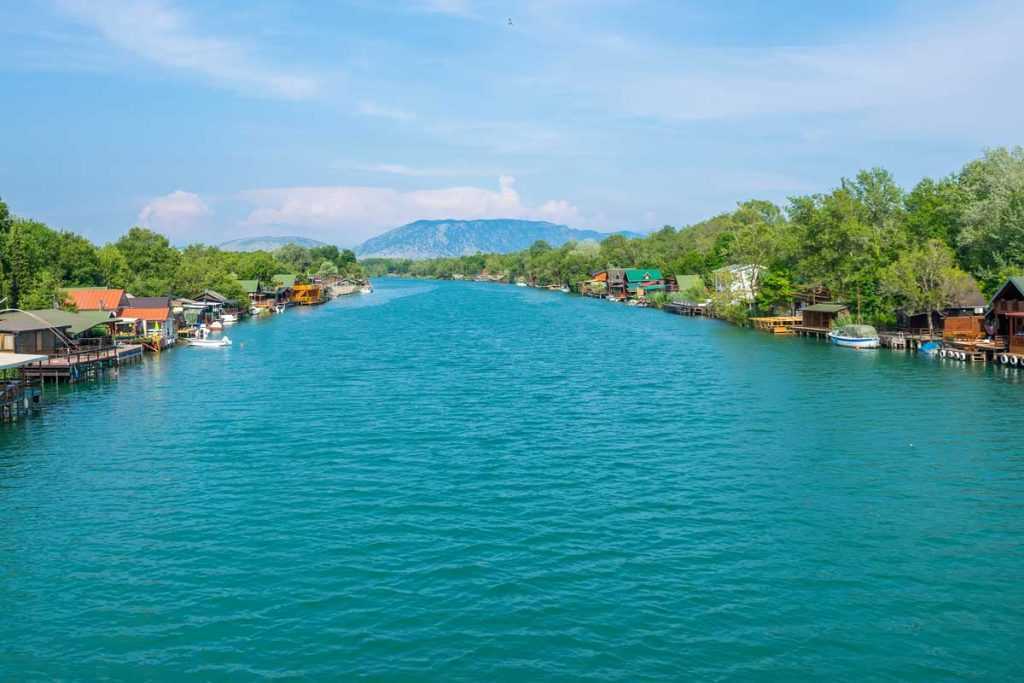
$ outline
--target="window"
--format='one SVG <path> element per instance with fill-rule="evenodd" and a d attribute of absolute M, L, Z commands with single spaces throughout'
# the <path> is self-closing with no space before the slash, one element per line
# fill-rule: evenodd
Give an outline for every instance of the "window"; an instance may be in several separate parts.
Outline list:
<path fill-rule="evenodd" d="M 43 331 L 36 331 L 35 334 L 35 352 L 42 352 L 44 349 L 44 335 Z"/>
<path fill-rule="evenodd" d="M 11 334 L 0 334 L 0 351 L 15 352 L 15 337 Z"/>

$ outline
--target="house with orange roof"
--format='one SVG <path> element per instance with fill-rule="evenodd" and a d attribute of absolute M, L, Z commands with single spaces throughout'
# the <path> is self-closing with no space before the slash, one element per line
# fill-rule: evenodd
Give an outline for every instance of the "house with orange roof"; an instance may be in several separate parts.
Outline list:
<path fill-rule="evenodd" d="M 81 287 L 66 288 L 68 300 L 79 311 L 108 311 L 118 314 L 123 307 L 127 305 L 127 297 L 124 290 L 120 289 Z"/>
<path fill-rule="evenodd" d="M 122 332 L 136 336 L 148 337 L 159 350 L 174 345 L 177 338 L 177 321 L 173 311 L 171 299 L 167 297 L 132 297 L 126 299 L 126 304 L 121 310 L 118 326 Z"/>

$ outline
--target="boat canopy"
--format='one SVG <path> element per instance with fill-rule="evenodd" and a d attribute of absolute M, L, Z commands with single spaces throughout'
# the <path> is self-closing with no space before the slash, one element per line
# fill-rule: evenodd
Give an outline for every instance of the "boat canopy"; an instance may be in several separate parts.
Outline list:
<path fill-rule="evenodd" d="M 878 334 L 877 329 L 870 325 L 860 324 L 850 324 L 841 327 L 837 332 L 840 336 L 852 338 L 877 338 Z"/>

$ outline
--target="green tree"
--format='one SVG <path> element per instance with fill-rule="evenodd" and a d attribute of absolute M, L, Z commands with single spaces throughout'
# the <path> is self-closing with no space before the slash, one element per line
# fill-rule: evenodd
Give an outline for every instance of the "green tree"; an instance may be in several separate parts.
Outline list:
<path fill-rule="evenodd" d="M 167 238 L 162 235 L 140 227 L 132 227 L 129 232 L 115 243 L 116 248 L 123 254 L 132 273 L 130 287 L 134 294 L 142 296 L 154 296 L 170 294 L 180 257 L 179 252 L 172 248 Z"/>
<path fill-rule="evenodd" d="M 89 240 L 70 232 L 64 231 L 59 233 L 58 246 L 58 271 L 60 280 L 72 286 L 89 286 L 102 284 L 103 280 L 100 261 L 97 249 Z"/>
<path fill-rule="evenodd" d="M 880 274 L 884 289 L 912 312 L 928 314 L 929 332 L 933 332 L 932 313 L 955 303 L 957 295 L 965 289 L 965 281 L 971 277 L 956 266 L 953 251 L 940 240 L 931 239 L 921 246 L 906 252 Z"/>
<path fill-rule="evenodd" d="M 317 274 L 322 277 L 328 277 L 338 275 L 338 266 L 331 260 L 327 260 L 325 259 L 318 268 Z"/>
<path fill-rule="evenodd" d="M 127 289 L 131 283 L 133 275 L 124 254 L 113 244 L 108 244 L 98 250 L 97 255 L 100 274 L 100 284 L 114 289 Z"/>
<path fill-rule="evenodd" d="M 287 270 L 302 274 L 308 272 L 313 263 L 313 258 L 309 249 L 292 243 L 290 243 L 281 247 L 273 253 L 275 257 Z"/>

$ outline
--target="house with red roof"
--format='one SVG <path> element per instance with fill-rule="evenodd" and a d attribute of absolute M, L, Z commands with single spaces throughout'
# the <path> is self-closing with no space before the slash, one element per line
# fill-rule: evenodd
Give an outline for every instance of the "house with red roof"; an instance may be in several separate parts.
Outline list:
<path fill-rule="evenodd" d="M 68 300 L 79 311 L 109 311 L 118 314 L 123 307 L 127 305 L 128 300 L 124 290 L 120 289 L 82 287 L 66 288 Z"/>

